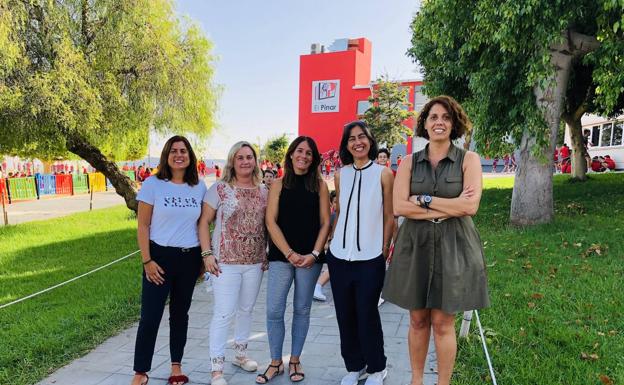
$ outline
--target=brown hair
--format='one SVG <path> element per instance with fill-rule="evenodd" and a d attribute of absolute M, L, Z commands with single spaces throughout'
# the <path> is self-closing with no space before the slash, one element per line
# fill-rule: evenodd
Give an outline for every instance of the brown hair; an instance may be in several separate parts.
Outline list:
<path fill-rule="evenodd" d="M 321 179 L 319 171 L 319 167 L 321 160 L 319 151 L 315 142 L 311 137 L 303 136 L 299 136 L 291 143 L 285 156 L 284 165 L 285 173 L 284 171 L 283 184 L 285 188 L 294 188 L 296 176 L 295 175 L 293 163 L 291 157 L 299 144 L 305 141 L 309 146 L 313 155 L 313 159 L 308 170 L 304 178 L 304 182 L 306 190 L 312 192 L 318 192 Z"/>
<path fill-rule="evenodd" d="M 172 176 L 171 168 L 169 167 L 168 160 L 169 154 L 174 143 L 178 142 L 182 142 L 185 144 L 189 157 L 189 166 L 186 167 L 183 180 L 186 183 L 191 186 L 197 185 L 199 182 L 199 178 L 196 165 L 197 165 L 197 158 L 188 139 L 183 136 L 177 135 L 168 139 L 163 148 L 160 158 L 158 169 L 156 176 L 158 179 L 165 180 L 171 180 Z"/>
<path fill-rule="evenodd" d="M 472 129 L 472 124 L 461 105 L 452 97 L 445 95 L 440 95 L 430 100 L 422 109 L 418 117 L 416 129 L 416 135 L 429 140 L 429 136 L 425 128 L 425 124 L 431 109 L 434 105 L 439 104 L 444 107 L 451 116 L 452 122 L 452 131 L 449 139 L 453 140 L 459 138 Z"/>

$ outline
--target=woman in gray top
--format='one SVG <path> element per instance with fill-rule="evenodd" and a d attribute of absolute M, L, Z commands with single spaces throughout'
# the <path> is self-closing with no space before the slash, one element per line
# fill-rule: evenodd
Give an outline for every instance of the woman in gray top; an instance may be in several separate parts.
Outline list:
<path fill-rule="evenodd" d="M 405 158 L 399 167 L 393 193 L 394 215 L 407 217 L 398 233 L 392 261 L 389 268 L 383 294 L 384 298 L 410 311 L 410 326 L 408 335 L 413 385 L 422 385 L 425 361 L 432 325 L 438 360 L 438 385 L 449 385 L 456 355 L 454 319 L 457 312 L 482 308 L 489 305 L 484 257 L 480 239 L 472 220 L 478 209 L 482 188 L 480 157 L 475 153 L 458 148 L 451 141 L 463 135 L 471 126 L 468 118 L 460 105 L 451 97 L 439 96 L 427 103 L 418 118 L 416 134 L 430 140 L 425 149 Z"/>

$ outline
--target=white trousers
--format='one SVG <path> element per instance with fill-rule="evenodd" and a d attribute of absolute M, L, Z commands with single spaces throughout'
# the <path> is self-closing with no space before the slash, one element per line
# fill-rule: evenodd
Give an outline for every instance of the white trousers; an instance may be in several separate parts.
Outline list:
<path fill-rule="evenodd" d="M 250 335 L 252 320 L 252 312 L 260 289 L 263 273 L 261 268 L 262 264 L 243 265 L 225 264 L 219 264 L 222 272 L 218 277 L 211 276 L 214 297 L 213 316 L 210 327 L 210 352 L 211 360 L 224 357 L 229 328 L 234 317 L 235 319 L 235 344 L 246 344 Z"/>

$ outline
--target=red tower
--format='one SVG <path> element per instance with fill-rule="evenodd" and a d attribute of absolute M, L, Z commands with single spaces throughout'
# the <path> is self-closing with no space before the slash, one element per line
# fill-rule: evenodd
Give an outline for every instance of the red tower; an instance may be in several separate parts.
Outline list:
<path fill-rule="evenodd" d="M 321 153 L 338 149 L 343 128 L 345 124 L 356 119 L 369 108 L 368 98 L 374 85 L 371 81 L 371 65 L 372 43 L 364 37 L 356 39 L 339 39 L 330 48 L 330 52 L 325 52 L 324 47 L 313 43 L 311 54 L 300 56 L 299 113 L 299 135 L 305 135 L 314 138 Z M 422 95 L 419 91 L 422 81 L 407 80 L 399 82 L 410 89 L 408 102 L 418 109 L 421 104 Z M 410 122 L 405 122 L 411 127 Z"/>

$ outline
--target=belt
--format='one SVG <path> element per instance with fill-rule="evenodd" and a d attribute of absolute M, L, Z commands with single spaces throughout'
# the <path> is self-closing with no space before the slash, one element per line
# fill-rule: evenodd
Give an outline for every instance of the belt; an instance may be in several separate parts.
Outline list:
<path fill-rule="evenodd" d="M 435 218 L 433 219 L 426 219 L 429 221 L 433 223 L 438 224 L 442 222 L 447 219 L 449 218 Z"/>
<path fill-rule="evenodd" d="M 187 253 L 199 248 L 199 246 L 192 247 L 188 248 L 184 248 L 168 246 L 163 246 L 155 242 L 150 240 L 150 244 L 151 244 L 157 247 L 167 249 L 174 249 L 183 253 Z"/>

